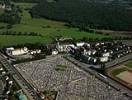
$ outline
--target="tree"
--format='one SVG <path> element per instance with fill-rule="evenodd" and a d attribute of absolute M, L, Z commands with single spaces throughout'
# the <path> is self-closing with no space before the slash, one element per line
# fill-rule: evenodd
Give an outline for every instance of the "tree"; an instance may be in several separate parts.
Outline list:
<path fill-rule="evenodd" d="M 31 13 L 33 17 L 44 17 L 48 19 L 58 20 L 60 21 L 64 21 L 68 23 L 67 25 L 71 27 L 79 27 L 81 32 L 82 31 L 84 30 L 87 31 L 91 31 L 88 29 L 105 29 L 120 30 L 124 30 L 131 31 L 132 29 L 132 17 L 131 10 L 129 11 L 128 9 L 129 3 L 125 5 L 124 4 L 121 0 L 113 0 L 107 3 L 104 3 L 98 0 L 59 0 L 56 2 L 49 2 L 46 0 L 41 0 L 40 3 L 32 8 Z"/>
<path fill-rule="evenodd" d="M 101 66 L 100 70 L 101 68 L 101 73 L 104 74 L 105 74 L 106 68 L 105 62 L 103 62 L 102 61 Z"/>

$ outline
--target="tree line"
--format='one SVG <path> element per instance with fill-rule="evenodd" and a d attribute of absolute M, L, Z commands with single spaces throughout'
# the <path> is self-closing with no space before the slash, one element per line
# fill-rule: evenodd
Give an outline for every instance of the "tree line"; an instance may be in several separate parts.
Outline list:
<path fill-rule="evenodd" d="M 20 7 L 18 6 L 12 5 L 14 4 L 10 4 L 5 6 L 9 8 L 5 8 L 4 12 L 0 15 L 0 22 L 2 22 L 7 23 L 11 25 L 15 24 L 19 24 L 21 21 L 21 15 L 22 11 Z"/>
<path fill-rule="evenodd" d="M 39 18 L 40 17 L 44 17 L 48 19 L 63 21 L 67 22 L 70 25 L 68 26 L 73 26 L 88 29 L 105 29 L 120 30 L 131 31 L 132 29 L 132 10 L 128 9 L 131 6 L 127 3 L 125 4 L 119 0 L 114 0 L 108 3 L 103 3 L 99 1 L 95 0 L 88 1 L 86 0 L 58 0 L 55 2 L 49 2 L 46 0 L 41 0 L 40 3 L 32 8 L 31 13 L 32 16 L 35 17 Z M 108 0 L 103 0 L 106 1 Z"/>
<path fill-rule="evenodd" d="M 0 35 L 7 35 L 20 36 L 43 36 L 41 34 L 33 32 L 22 32 L 10 31 L 6 31 L 4 32 L 0 32 Z"/>

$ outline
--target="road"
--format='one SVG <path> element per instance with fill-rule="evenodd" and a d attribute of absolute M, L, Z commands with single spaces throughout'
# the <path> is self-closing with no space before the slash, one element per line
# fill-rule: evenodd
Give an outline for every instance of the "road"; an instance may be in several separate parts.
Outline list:
<path fill-rule="evenodd" d="M 23 88 L 30 94 L 27 94 L 28 98 L 30 98 L 32 100 L 41 100 L 40 96 L 38 94 L 34 89 L 35 88 L 24 79 L 26 78 L 23 78 L 23 77 L 14 66 L 10 64 L 5 56 L 1 53 L 0 54 L 0 61 L 5 68 L 7 69 L 10 74 L 12 74 L 13 78 L 18 82 L 20 83 L 18 84 L 22 84 L 20 85 L 24 87 Z"/>
<path fill-rule="evenodd" d="M 131 59 L 132 59 L 132 53 L 129 54 L 120 58 L 118 58 L 110 62 L 106 63 L 106 68 L 109 68 L 122 63 L 123 62 L 127 61 Z"/>
<path fill-rule="evenodd" d="M 69 56 L 64 56 L 64 58 L 78 66 L 78 67 L 86 72 L 87 72 L 93 75 L 99 79 L 104 82 L 118 91 L 120 91 L 122 94 L 127 96 L 131 98 L 132 100 L 132 91 L 129 89 L 116 82 L 110 78 L 108 77 L 103 77 L 97 72 L 89 68 L 89 67 L 91 67 L 86 64 L 80 62 Z"/>

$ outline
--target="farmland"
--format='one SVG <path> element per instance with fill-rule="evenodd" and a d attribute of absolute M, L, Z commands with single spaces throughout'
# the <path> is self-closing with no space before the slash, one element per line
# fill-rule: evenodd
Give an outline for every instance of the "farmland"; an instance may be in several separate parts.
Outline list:
<path fill-rule="evenodd" d="M 77 28 L 70 28 L 66 26 L 65 27 L 65 23 L 56 21 L 46 20 L 48 19 L 36 18 L 32 18 L 29 12 L 29 8 L 30 10 L 32 6 L 36 4 L 30 3 L 16 3 L 14 4 L 18 6 L 22 9 L 21 18 L 22 16 L 21 22 L 22 23 L 13 25 L 11 29 L 7 29 L 7 24 L 3 23 L 0 23 L 0 27 L 5 27 L 1 29 L 0 28 L 0 32 L 12 31 L 13 32 L 34 32 L 38 33 L 42 35 L 42 37 L 37 37 L 39 36 L 34 37 L 30 36 L 13 36 L 5 35 L 7 36 L 0 35 L 0 46 L 21 44 L 28 43 L 33 43 L 37 42 L 46 43 L 51 43 L 54 37 L 55 38 L 57 36 L 67 37 L 71 37 L 76 39 L 80 39 L 84 37 L 96 39 L 96 38 L 100 39 L 102 38 L 109 37 L 111 36 L 102 35 L 94 33 L 92 33 L 81 31 Z"/>

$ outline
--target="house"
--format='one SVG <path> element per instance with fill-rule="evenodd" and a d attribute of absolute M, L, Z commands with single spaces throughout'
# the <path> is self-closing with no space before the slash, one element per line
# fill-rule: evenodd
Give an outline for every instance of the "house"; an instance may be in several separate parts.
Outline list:
<path fill-rule="evenodd" d="M 0 9 L 5 9 L 6 6 L 4 5 L 6 4 L 0 3 Z"/>
<path fill-rule="evenodd" d="M 100 62 L 104 63 L 102 62 L 108 62 L 109 59 L 108 56 L 103 56 L 105 57 L 100 57 Z"/>
<path fill-rule="evenodd" d="M 84 51 L 84 55 L 90 55 L 88 56 L 95 55 L 97 51 L 95 50 L 88 50 L 88 52 L 85 48 Z"/>
<path fill-rule="evenodd" d="M 73 42 L 73 39 L 71 38 L 59 38 L 61 39 L 56 39 L 57 43 L 56 48 L 58 51 L 59 52 L 69 52 L 70 51 L 70 47 L 75 48 L 75 46 Z"/>
<path fill-rule="evenodd" d="M 29 50 L 28 49 L 27 47 L 21 48 L 16 49 L 12 47 L 8 48 L 6 48 L 6 52 L 8 55 L 17 56 L 27 54 Z"/>
<path fill-rule="evenodd" d="M 0 9 L 5 9 L 3 10 L 11 11 L 12 9 L 11 5 L 7 4 L 3 3 L 5 2 L 0 2 Z"/>
<path fill-rule="evenodd" d="M 66 42 L 64 43 L 65 42 L 61 43 L 63 42 L 58 42 L 56 47 L 59 53 L 60 52 L 69 52 L 70 51 L 70 47 L 75 48 L 75 45 L 71 43 Z"/>
<path fill-rule="evenodd" d="M 58 51 L 56 50 L 52 50 L 52 55 L 57 55 L 58 53 Z"/>
<path fill-rule="evenodd" d="M 85 45 L 85 42 L 80 42 L 76 43 L 77 48 L 78 47 L 81 47 Z"/>
<path fill-rule="evenodd" d="M 109 57 L 110 55 L 110 53 L 108 52 L 104 53 L 101 55 L 104 57 Z"/>
<path fill-rule="evenodd" d="M 85 63 L 90 64 L 96 65 L 98 62 L 98 58 L 96 58 L 86 55 L 82 55 L 81 57 L 81 61 Z"/>
<path fill-rule="evenodd" d="M 90 44 L 85 42 L 77 42 L 76 45 L 77 47 L 81 47 L 85 46 L 90 47 Z"/>
<path fill-rule="evenodd" d="M 40 54 L 41 52 L 42 51 L 38 49 L 36 50 L 31 50 L 30 53 L 31 55 L 36 54 Z"/>

